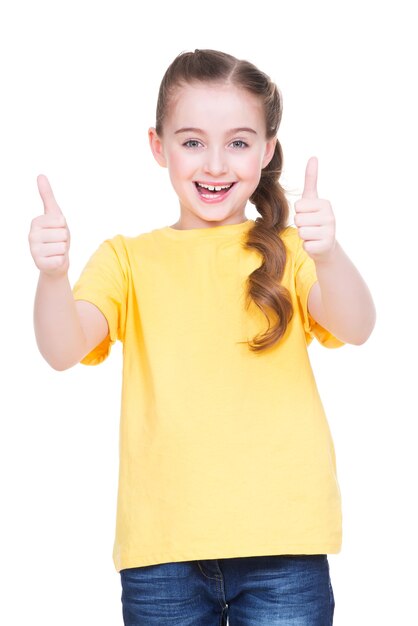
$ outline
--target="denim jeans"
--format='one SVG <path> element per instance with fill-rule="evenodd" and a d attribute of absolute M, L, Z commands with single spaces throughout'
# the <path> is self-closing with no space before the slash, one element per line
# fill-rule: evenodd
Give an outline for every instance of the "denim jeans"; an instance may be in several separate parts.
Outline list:
<path fill-rule="evenodd" d="M 172 562 L 124 569 L 120 571 L 122 591 L 121 596 L 124 626 L 314 626 L 332 626 L 335 605 L 327 554 L 310 555 L 278 555 Z"/>

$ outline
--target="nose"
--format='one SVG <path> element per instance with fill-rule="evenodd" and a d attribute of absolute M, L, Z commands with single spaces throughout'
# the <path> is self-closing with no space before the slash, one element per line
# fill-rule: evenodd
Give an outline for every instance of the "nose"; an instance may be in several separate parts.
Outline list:
<path fill-rule="evenodd" d="M 210 174 L 214 177 L 219 176 L 227 172 L 228 170 L 226 161 L 226 157 L 224 153 L 223 148 L 215 148 L 217 147 L 206 150 L 208 151 L 205 154 L 204 173 Z"/>

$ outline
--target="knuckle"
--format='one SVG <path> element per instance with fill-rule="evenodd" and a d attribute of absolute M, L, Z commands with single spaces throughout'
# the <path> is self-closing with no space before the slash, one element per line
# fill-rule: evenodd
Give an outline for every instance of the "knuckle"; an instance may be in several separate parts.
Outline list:
<path fill-rule="evenodd" d="M 39 226 L 41 219 L 44 216 L 38 216 L 32 219 L 30 227 L 31 229 L 32 230 L 39 227 Z"/>
<path fill-rule="evenodd" d="M 37 244 L 39 240 L 39 236 L 38 232 L 34 231 L 30 231 L 28 235 L 28 240 L 31 246 L 33 246 Z"/>

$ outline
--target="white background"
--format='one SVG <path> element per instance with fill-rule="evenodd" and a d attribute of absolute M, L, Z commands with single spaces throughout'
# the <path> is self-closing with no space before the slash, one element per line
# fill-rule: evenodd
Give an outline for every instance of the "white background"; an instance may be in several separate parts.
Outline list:
<path fill-rule="evenodd" d="M 311 155 L 319 157 L 318 195 L 330 200 L 336 217 L 337 239 L 361 272 L 371 291 L 378 311 L 375 330 L 365 345 L 326 349 L 314 341 L 308 349 L 335 444 L 343 508 L 343 548 L 329 560 L 336 605 L 335 626 L 413 624 L 416 618 L 417 500 L 416 423 L 416 314 L 417 155 L 416 27 L 411 2 L 264 2 L 153 3 L 149 10 L 132 1 L 12 1 L 2 3 L 0 17 L 1 98 L 0 132 L 2 377 L 0 446 L 1 518 L 0 623 L 7 625 L 122 625 L 120 580 L 111 558 L 116 511 L 121 363 L 121 343 L 115 345 L 109 358 L 97 368 L 78 365 L 64 373 L 53 370 L 39 354 L 33 331 L 33 302 L 38 276 L 27 242 L 31 219 L 44 212 L 35 180 L 39 173 L 47 174 L 71 230 L 70 279 L 72 285 L 99 242 L 118 233 L 133 235 L 174 223 L 180 210 L 166 170 L 157 165 L 148 145 L 147 129 L 154 124 L 158 88 L 165 70 L 177 54 L 197 48 L 215 48 L 252 61 L 278 84 L 285 102 L 279 137 L 285 154 L 282 181 L 293 205 L 302 192 L 306 162 Z M 248 203 L 247 217 L 258 217 L 254 207 Z"/>

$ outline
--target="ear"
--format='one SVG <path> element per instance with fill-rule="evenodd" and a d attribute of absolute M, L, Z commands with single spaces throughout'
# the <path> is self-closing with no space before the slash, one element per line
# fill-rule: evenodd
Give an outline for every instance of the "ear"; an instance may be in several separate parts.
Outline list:
<path fill-rule="evenodd" d="M 273 157 L 277 141 L 277 137 L 273 137 L 273 138 L 268 141 L 267 141 L 266 145 L 265 152 L 262 163 L 262 169 L 266 167 L 269 163 Z"/>
<path fill-rule="evenodd" d="M 158 135 L 154 127 L 150 127 L 148 131 L 148 136 L 151 150 L 155 158 L 159 165 L 163 167 L 167 167 L 167 163 L 164 151 L 162 140 Z"/>

